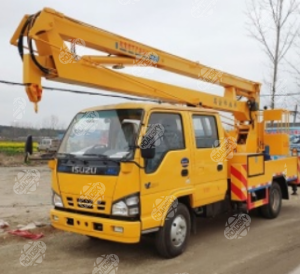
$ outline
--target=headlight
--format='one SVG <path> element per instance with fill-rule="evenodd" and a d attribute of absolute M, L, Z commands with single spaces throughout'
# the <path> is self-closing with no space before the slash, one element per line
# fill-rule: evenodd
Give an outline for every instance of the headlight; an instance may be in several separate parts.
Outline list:
<path fill-rule="evenodd" d="M 53 193 L 53 205 L 56 207 L 64 207 L 63 204 L 61 197 L 57 194 L 55 193 Z"/>
<path fill-rule="evenodd" d="M 112 209 L 112 215 L 119 216 L 126 216 L 130 217 L 137 216 L 139 213 L 139 198 L 138 194 L 137 194 L 126 197 L 113 204 Z"/>
<path fill-rule="evenodd" d="M 139 201 L 139 197 L 137 196 L 132 196 L 126 199 L 126 203 L 128 206 L 137 205 L 138 205 Z"/>
<path fill-rule="evenodd" d="M 112 208 L 112 215 L 127 216 L 128 216 L 128 208 L 126 204 L 124 203 L 126 202 L 121 201 L 116 203 L 115 203 Z"/>

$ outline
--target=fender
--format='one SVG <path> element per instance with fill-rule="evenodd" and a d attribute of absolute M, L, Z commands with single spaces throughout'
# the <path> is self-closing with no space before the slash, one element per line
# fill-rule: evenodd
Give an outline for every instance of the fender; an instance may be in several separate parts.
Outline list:
<path fill-rule="evenodd" d="M 193 196 L 195 192 L 195 188 L 193 187 L 185 187 L 187 188 L 178 189 L 169 193 L 170 198 L 171 196 L 178 204 L 178 199 L 182 197 L 188 196 L 191 198 L 191 202 L 193 200 Z M 167 215 L 166 213 L 163 219 L 162 217 L 162 219 L 159 226 L 163 227 L 166 219 Z M 175 202 L 168 204 L 168 208 L 164 210 L 166 210 L 167 213 L 169 211 L 171 207 L 174 203 Z M 176 209 L 175 207 L 175 211 L 176 213 Z"/>

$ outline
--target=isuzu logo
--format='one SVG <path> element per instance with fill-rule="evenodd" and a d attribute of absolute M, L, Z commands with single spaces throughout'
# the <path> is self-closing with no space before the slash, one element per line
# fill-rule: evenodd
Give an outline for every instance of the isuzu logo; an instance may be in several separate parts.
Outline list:
<path fill-rule="evenodd" d="M 80 163 L 75 163 L 75 165 L 70 165 L 62 164 L 60 163 L 57 167 L 57 172 L 60 173 L 65 173 L 83 175 L 100 175 L 115 176 L 119 174 L 120 168 L 119 166 L 102 166 L 100 163 L 99 165 L 95 167 L 96 166 L 91 167 L 87 165 L 83 165 Z"/>
<path fill-rule="evenodd" d="M 97 168 L 95 167 L 91 167 L 77 166 L 73 166 L 72 169 L 72 173 L 83 174 L 96 174 L 97 170 Z"/>

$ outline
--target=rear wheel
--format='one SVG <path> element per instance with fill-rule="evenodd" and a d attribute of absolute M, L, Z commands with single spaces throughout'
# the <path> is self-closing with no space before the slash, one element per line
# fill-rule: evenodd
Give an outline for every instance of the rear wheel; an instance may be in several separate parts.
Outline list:
<path fill-rule="evenodd" d="M 179 203 L 176 211 L 173 217 L 166 219 L 164 226 L 160 228 L 160 229 L 156 234 L 156 247 L 159 254 L 166 258 L 172 258 L 177 256 L 183 253 L 186 248 L 190 234 L 190 221 L 191 223 L 189 211 L 184 204 Z"/>
<path fill-rule="evenodd" d="M 265 205 L 260 208 L 261 215 L 265 218 L 269 219 L 273 219 L 277 217 L 279 214 L 281 209 L 282 201 L 282 192 L 280 186 L 277 182 L 273 182 L 273 183 L 269 191 L 269 203 Z"/>

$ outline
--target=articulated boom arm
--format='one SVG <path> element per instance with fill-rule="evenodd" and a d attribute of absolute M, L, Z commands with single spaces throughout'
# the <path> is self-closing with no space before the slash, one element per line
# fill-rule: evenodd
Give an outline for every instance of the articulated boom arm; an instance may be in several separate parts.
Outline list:
<path fill-rule="evenodd" d="M 235 97 L 240 96 L 246 97 L 252 103 L 259 103 L 260 84 L 234 76 L 176 56 L 94 27 L 68 17 L 49 8 L 45 8 L 38 14 L 25 16 L 11 39 L 11 43 L 18 46 L 24 65 L 24 82 L 27 86 L 26 90 L 30 100 L 35 103 L 40 102 L 42 93 L 41 84 L 41 78 L 44 77 L 49 80 L 92 87 L 142 97 L 158 99 L 166 102 L 199 106 L 232 112 L 237 120 L 251 120 L 249 112 L 249 105 L 244 101 L 238 101 Z M 224 96 L 217 96 L 206 93 L 117 72 L 106 66 L 113 66 L 113 68 L 121 68 L 125 66 L 151 66 L 199 80 L 213 83 L 223 86 L 225 90 Z M 106 56 L 95 56 L 85 55 L 80 58 L 75 53 L 75 48 L 78 44 L 107 54 Z M 23 39 L 27 35 L 29 54 L 23 54 Z M 71 41 L 71 51 L 67 47 L 65 41 Z M 33 50 L 32 41 L 35 41 L 37 52 Z"/>

